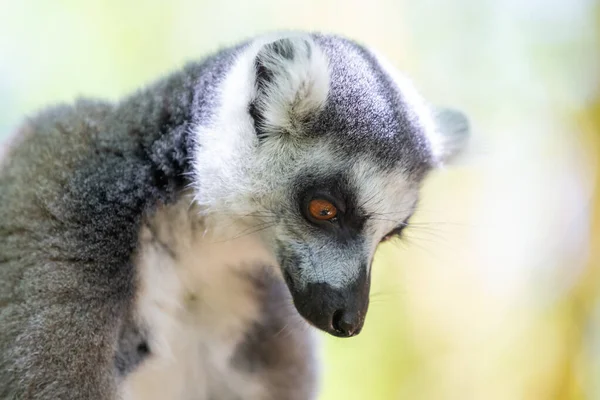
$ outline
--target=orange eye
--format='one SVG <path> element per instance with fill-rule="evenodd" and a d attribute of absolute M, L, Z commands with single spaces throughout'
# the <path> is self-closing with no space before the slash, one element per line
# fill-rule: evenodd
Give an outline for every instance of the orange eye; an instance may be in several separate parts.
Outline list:
<path fill-rule="evenodd" d="M 330 202 L 326 200 L 322 199 L 315 199 L 310 201 L 308 208 L 310 215 L 315 219 L 324 221 L 326 220 L 330 220 L 336 217 L 337 213 L 337 208 Z"/>

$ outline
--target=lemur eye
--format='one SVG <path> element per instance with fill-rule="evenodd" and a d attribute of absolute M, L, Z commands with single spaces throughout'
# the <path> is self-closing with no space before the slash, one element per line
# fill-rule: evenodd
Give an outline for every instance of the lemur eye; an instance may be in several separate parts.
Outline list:
<path fill-rule="evenodd" d="M 397 238 L 401 236 L 403 230 L 405 229 L 406 225 L 403 225 L 396 228 L 387 234 L 382 238 L 381 242 L 385 242 L 391 240 L 389 239 Z"/>
<path fill-rule="evenodd" d="M 408 227 L 412 214 L 411 214 L 401 223 L 397 226 L 391 231 L 386 234 L 382 239 L 381 242 L 385 242 L 390 240 L 391 239 L 396 238 L 400 238 L 401 237 L 404 230 Z"/>
<path fill-rule="evenodd" d="M 317 220 L 323 221 L 330 220 L 335 218 L 337 214 L 337 209 L 330 201 L 323 199 L 314 199 L 310 201 L 308 206 L 308 210 L 311 216 Z"/>

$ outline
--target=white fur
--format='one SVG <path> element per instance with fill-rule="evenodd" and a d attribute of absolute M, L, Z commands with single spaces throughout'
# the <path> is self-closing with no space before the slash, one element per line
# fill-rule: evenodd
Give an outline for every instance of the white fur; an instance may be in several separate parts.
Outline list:
<path fill-rule="evenodd" d="M 418 188 L 415 184 L 408 181 L 404 175 L 399 170 L 384 173 L 367 160 L 360 160 L 355 163 L 352 173 L 353 184 L 360 189 L 358 201 L 373 218 L 368 222 L 365 235 L 371 239 L 369 250 L 373 254 L 382 237 L 396 227 L 410 215 L 414 212 L 414 207 L 417 200 Z"/>
<path fill-rule="evenodd" d="M 144 228 L 141 234 L 141 247 L 138 259 L 139 287 L 136 306 L 137 316 L 142 325 L 148 327 L 151 355 L 125 380 L 122 393 L 122 400 L 209 400 L 209 395 L 233 393 L 245 399 L 263 399 L 264 393 L 260 383 L 231 366 L 230 359 L 236 347 L 259 315 L 260 307 L 251 282 L 240 273 L 248 268 L 276 264 L 258 236 L 250 235 L 231 240 L 239 231 L 230 227 L 228 236 L 216 237 L 202 228 L 195 229 L 197 210 L 190 209 L 188 199 L 175 207 L 160 210 L 154 218 L 154 231 Z M 173 250 L 175 257 L 154 241 L 157 237 Z"/>
<path fill-rule="evenodd" d="M 196 200 L 205 214 L 209 210 L 218 213 L 218 211 L 240 213 L 246 211 L 233 208 L 248 203 L 239 196 L 245 197 L 251 189 L 248 172 L 252 169 L 252 155 L 258 139 L 250 133 L 254 130 L 252 120 L 248 112 L 248 107 L 254 95 L 254 60 L 260 47 L 255 44 L 239 55 L 219 91 L 219 113 L 209 126 L 198 126 L 193 134 L 197 142 L 194 158 L 194 167 Z M 213 177 L 205 180 L 204 177 Z"/>
<path fill-rule="evenodd" d="M 308 35 L 294 32 L 263 36 L 259 38 L 240 54 L 221 87 L 219 95 L 219 111 L 214 121 L 208 126 L 198 126 L 194 136 L 197 141 L 194 169 L 197 196 L 196 200 L 205 213 L 214 212 L 243 214 L 254 210 L 245 209 L 244 205 L 250 205 L 249 197 L 261 195 L 256 190 L 256 171 L 261 171 L 256 154 L 258 139 L 254 131 L 253 122 L 248 112 L 248 106 L 257 96 L 255 62 L 258 53 L 265 45 L 283 37 L 290 38 L 295 47 L 296 58 L 293 63 L 288 60 L 271 57 L 269 62 L 278 72 L 275 79 L 276 85 L 271 85 L 268 89 L 268 101 L 264 104 L 267 124 L 272 125 L 287 126 L 293 132 L 293 120 L 289 118 L 291 110 L 303 114 L 313 107 L 319 107 L 326 100 L 329 84 L 328 64 L 325 56 Z M 274 154 L 273 160 L 293 160 L 293 155 L 283 154 Z M 311 58 L 307 56 L 305 42 L 311 46 Z M 207 176 L 215 179 L 201 179 Z M 265 193 L 268 188 L 262 188 Z M 288 147 L 285 151 L 293 150 Z"/>
<path fill-rule="evenodd" d="M 266 68 L 274 73 L 274 77 L 266 89 L 260 101 L 261 109 L 263 110 L 265 129 L 285 129 L 287 134 L 293 135 L 297 131 L 296 124 L 297 119 L 317 110 L 326 102 L 329 86 L 329 71 L 327 57 L 308 35 L 289 38 L 289 46 L 294 53 L 294 58 L 290 60 L 272 52 L 263 55 L 260 60 Z"/>
<path fill-rule="evenodd" d="M 386 58 L 373 49 L 369 49 L 385 72 L 397 85 L 404 100 L 411 111 L 409 115 L 414 118 L 417 125 L 422 126 L 429 143 L 435 161 L 441 166 L 445 155 L 445 145 L 444 143 L 446 139 L 442 132 L 436 125 L 432 108 L 418 92 L 411 81 L 397 70 Z"/>

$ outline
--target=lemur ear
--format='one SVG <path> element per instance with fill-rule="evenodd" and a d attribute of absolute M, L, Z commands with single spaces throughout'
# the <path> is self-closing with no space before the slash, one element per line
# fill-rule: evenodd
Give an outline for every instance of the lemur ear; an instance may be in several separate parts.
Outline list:
<path fill-rule="evenodd" d="M 255 60 L 256 95 L 249 107 L 259 139 L 274 134 L 286 133 L 294 136 L 301 132 L 301 125 L 316 111 L 323 106 L 327 98 L 329 87 L 329 72 L 327 59 L 323 52 L 309 36 L 283 38 L 267 44 L 260 49 Z"/>
<path fill-rule="evenodd" d="M 439 142 L 436 151 L 437 160 L 441 163 L 446 164 L 452 161 L 464 151 L 469 140 L 470 134 L 470 126 L 466 115 L 459 111 L 452 109 L 440 107 L 433 108 L 433 117 Z"/>

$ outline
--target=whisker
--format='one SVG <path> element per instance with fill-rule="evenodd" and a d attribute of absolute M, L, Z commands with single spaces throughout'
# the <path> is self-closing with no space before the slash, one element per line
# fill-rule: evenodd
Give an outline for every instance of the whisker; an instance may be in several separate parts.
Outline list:
<path fill-rule="evenodd" d="M 412 239 L 429 241 L 433 243 L 440 242 L 449 243 L 450 237 L 446 235 L 435 232 L 423 232 L 419 231 L 415 232 L 411 230 L 412 231 L 407 231 L 403 233 L 403 237 L 408 237 Z"/>
<path fill-rule="evenodd" d="M 433 257 L 437 260 L 439 261 L 443 261 L 440 256 L 434 253 L 423 245 L 419 244 L 407 237 L 404 237 L 403 240 L 399 241 L 399 243 L 406 242 L 411 246 L 414 246 L 422 251 L 429 256 Z"/>
<path fill-rule="evenodd" d="M 361 209 L 362 208 L 368 203 L 374 199 L 377 194 L 378 193 L 373 193 L 373 194 L 357 207 L 357 208 Z"/>
<path fill-rule="evenodd" d="M 425 226 L 432 225 L 438 226 L 443 225 L 457 226 L 466 227 L 473 227 L 477 226 L 471 223 L 464 222 L 442 221 L 416 221 L 411 223 L 413 225 Z"/>
<path fill-rule="evenodd" d="M 269 223 L 265 223 L 247 229 L 243 231 L 239 234 L 233 237 L 223 240 L 219 241 L 215 241 L 212 243 L 221 243 L 233 240 L 249 235 L 260 232 L 274 226 L 274 224 Z"/>

